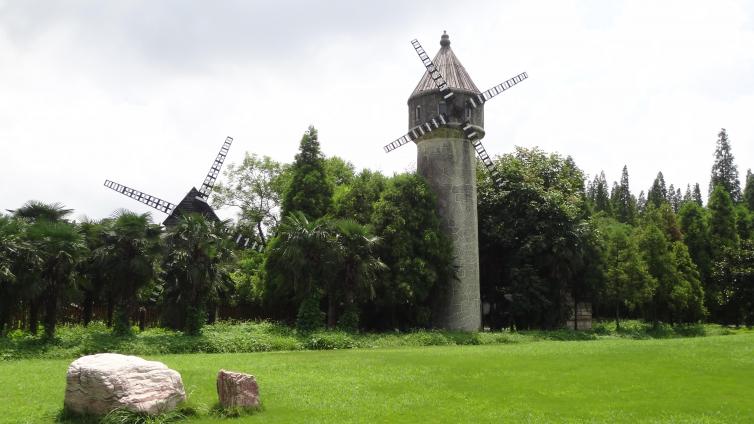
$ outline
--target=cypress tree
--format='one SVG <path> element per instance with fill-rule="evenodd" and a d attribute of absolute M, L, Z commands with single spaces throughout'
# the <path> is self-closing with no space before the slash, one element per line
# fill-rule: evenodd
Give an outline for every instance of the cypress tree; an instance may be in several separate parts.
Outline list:
<path fill-rule="evenodd" d="M 693 191 L 692 198 L 699 206 L 703 206 L 703 202 L 699 184 L 695 183 Z"/>
<path fill-rule="evenodd" d="M 635 217 L 636 207 L 636 201 L 630 193 L 628 172 L 626 166 L 624 165 L 619 186 L 614 184 L 611 196 L 614 203 L 613 209 L 614 209 L 616 218 L 621 222 L 626 223 L 633 223 Z"/>
<path fill-rule="evenodd" d="M 686 190 L 682 198 L 682 203 L 685 203 L 693 201 L 692 193 L 691 191 L 690 184 L 687 184 Z"/>
<path fill-rule="evenodd" d="M 313 220 L 324 216 L 329 212 L 332 204 L 333 188 L 331 180 L 327 175 L 325 168 L 325 160 L 321 152 L 316 129 L 311 125 L 303 136 L 300 143 L 300 149 L 291 168 L 291 182 L 285 193 L 282 205 L 282 212 L 284 217 L 295 211 L 302 211 L 308 218 Z"/>
<path fill-rule="evenodd" d="M 741 191 L 737 167 L 734 162 L 734 157 L 732 153 L 726 130 L 724 128 L 719 132 L 715 152 L 715 157 L 711 173 L 711 178 L 709 187 L 710 193 L 710 197 L 716 186 L 720 185 L 729 195 L 732 201 L 736 202 L 740 201 L 741 195 Z"/>
<path fill-rule="evenodd" d="M 603 170 L 599 176 L 595 177 L 594 181 L 590 184 L 588 196 L 594 208 L 595 212 L 604 212 L 611 215 L 611 202 L 610 195 L 608 191 L 608 184 Z"/>
<path fill-rule="evenodd" d="M 645 210 L 647 205 L 647 200 L 644 191 L 642 190 L 639 195 L 637 202 L 637 211 L 642 214 Z"/>
<path fill-rule="evenodd" d="M 732 200 L 726 189 L 723 185 L 717 185 L 710 196 L 708 208 L 710 212 L 709 224 L 710 240 L 713 252 L 713 257 L 717 259 L 721 257 L 725 249 L 730 249 L 735 248 L 738 244 L 739 239 L 736 229 L 736 216 Z"/>
<path fill-rule="evenodd" d="M 668 191 L 666 187 L 664 178 L 663 173 L 659 171 L 651 187 L 648 192 L 647 198 L 648 202 L 654 206 L 654 207 L 659 208 L 661 204 L 668 201 Z"/>
<path fill-rule="evenodd" d="M 747 207 L 752 211 L 754 211 L 754 174 L 752 174 L 751 169 L 748 168 L 745 183 L 745 187 L 743 195 L 744 201 Z"/>

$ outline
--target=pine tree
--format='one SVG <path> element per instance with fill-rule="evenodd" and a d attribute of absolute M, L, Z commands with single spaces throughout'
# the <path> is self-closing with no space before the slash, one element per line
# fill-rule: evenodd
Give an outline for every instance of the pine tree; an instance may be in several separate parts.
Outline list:
<path fill-rule="evenodd" d="M 636 211 L 636 199 L 631 194 L 629 186 L 629 178 L 627 168 L 624 164 L 621 179 L 619 185 L 613 184 L 613 193 L 611 193 L 611 198 L 613 202 L 613 208 L 616 217 L 620 222 L 627 223 L 633 223 Z"/>
<path fill-rule="evenodd" d="M 594 180 L 590 185 L 588 194 L 591 202 L 592 202 L 595 212 L 603 212 L 610 214 L 612 209 L 610 195 L 608 192 L 608 184 L 603 170 L 598 177 L 597 175 Z"/>
<path fill-rule="evenodd" d="M 648 203 L 652 204 L 655 207 L 659 208 L 661 204 L 668 201 L 668 191 L 666 187 L 664 177 L 662 172 L 658 172 L 657 176 L 648 192 L 647 197 Z"/>
<path fill-rule="evenodd" d="M 693 191 L 692 198 L 699 206 L 703 206 L 703 202 L 699 184 L 695 183 Z"/>
<path fill-rule="evenodd" d="M 672 183 L 668 189 L 668 200 L 674 212 L 677 213 L 679 209 L 682 198 L 680 191 L 680 189 L 676 189 Z"/>
<path fill-rule="evenodd" d="M 647 205 L 647 200 L 644 191 L 642 190 L 639 195 L 637 202 L 637 211 L 642 214 L 645 210 Z"/>
<path fill-rule="evenodd" d="M 690 184 L 687 184 L 686 190 L 684 194 L 682 199 L 682 203 L 684 203 L 693 201 L 692 193 L 691 191 Z"/>
<path fill-rule="evenodd" d="M 313 220 L 325 216 L 330 210 L 332 202 L 333 190 L 332 183 L 328 177 L 325 168 L 325 160 L 321 152 L 316 129 L 311 125 L 301 138 L 300 149 L 291 168 L 291 182 L 285 193 L 282 205 L 282 212 L 284 217 L 295 211 L 301 211 L 309 218 Z"/>
<path fill-rule="evenodd" d="M 739 239 L 736 228 L 736 217 L 732 200 L 727 191 L 723 185 L 717 185 L 710 196 L 709 205 L 708 205 L 710 213 L 709 222 L 710 240 L 712 248 L 713 256 L 716 259 L 720 258 L 726 249 L 731 249 L 737 247 Z"/>
<path fill-rule="evenodd" d="M 739 202 L 741 198 L 741 191 L 739 177 L 737 167 L 734 162 L 734 157 L 732 153 L 726 130 L 723 128 L 718 135 L 718 139 L 715 151 L 715 159 L 712 168 L 709 188 L 711 197 L 712 193 L 716 186 L 720 185 L 729 195 L 733 202 Z"/>
<path fill-rule="evenodd" d="M 749 209 L 754 212 L 754 175 L 750 169 L 748 168 L 745 183 L 745 187 L 743 195 L 743 200 Z"/>
<path fill-rule="evenodd" d="M 703 283 L 709 281 L 712 265 L 709 229 L 704 209 L 695 202 L 684 202 L 679 213 L 680 226 L 684 236 L 684 242 L 687 246 L 692 259 L 699 269 Z"/>

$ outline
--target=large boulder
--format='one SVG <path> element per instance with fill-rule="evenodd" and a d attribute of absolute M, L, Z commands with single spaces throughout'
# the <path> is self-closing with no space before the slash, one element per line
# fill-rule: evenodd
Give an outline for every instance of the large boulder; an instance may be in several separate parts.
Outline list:
<path fill-rule="evenodd" d="M 139 357 L 108 353 L 81 357 L 70 364 L 67 373 L 67 383 L 64 404 L 68 410 L 81 414 L 103 415 L 115 409 L 123 408 L 136 412 L 142 412 L 154 415 L 172 410 L 181 402 L 185 400 L 185 392 L 180 374 L 160 362 L 145 360 Z"/>
<path fill-rule="evenodd" d="M 242 373 L 226 371 L 221 369 L 217 376 L 217 390 L 220 403 L 223 408 L 230 408 L 234 407 L 247 408 L 255 408 L 260 405 L 259 388 L 254 376 Z"/>

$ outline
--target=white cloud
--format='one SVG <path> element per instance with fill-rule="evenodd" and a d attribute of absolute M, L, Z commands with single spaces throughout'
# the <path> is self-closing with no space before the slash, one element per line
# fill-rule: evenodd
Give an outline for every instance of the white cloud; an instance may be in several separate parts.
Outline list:
<path fill-rule="evenodd" d="M 454 50 L 480 88 L 485 89 L 525 70 L 531 78 L 486 105 L 486 149 L 494 155 L 511 151 L 514 145 L 534 146 L 570 155 L 591 176 L 604 169 L 609 180 L 618 180 L 623 163 L 628 165 L 634 192 L 647 188 L 659 169 L 679 188 L 696 181 L 706 188 L 718 128 L 727 127 L 741 173 L 754 165 L 754 132 L 751 115 L 754 110 L 754 7 L 746 2 L 590 2 L 476 2 L 462 9 L 456 3 L 420 4 L 413 2 L 365 3 L 342 2 L 323 6 L 310 2 L 131 2 L 123 3 L 63 2 L 0 2 L 0 164 L 3 182 L 0 196 L 2 208 L 15 208 L 28 199 L 60 201 L 92 217 L 103 217 L 119 207 L 149 210 L 101 186 L 106 177 L 175 202 L 193 185 L 199 185 L 226 134 L 236 138 L 228 161 L 238 161 L 246 150 L 289 162 L 295 153 L 302 133 L 310 123 L 318 127 L 324 152 L 351 160 L 356 166 L 398 172 L 415 165 L 415 147 L 408 145 L 386 156 L 380 148 L 406 131 L 406 100 L 424 71 L 408 41 L 417 36 L 429 52 L 435 53 L 442 29 L 448 30 Z"/>

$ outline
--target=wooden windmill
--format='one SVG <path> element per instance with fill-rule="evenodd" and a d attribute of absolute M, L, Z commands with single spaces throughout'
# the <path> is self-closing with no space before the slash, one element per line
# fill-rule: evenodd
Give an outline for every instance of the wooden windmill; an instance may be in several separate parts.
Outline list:
<path fill-rule="evenodd" d="M 494 164 L 481 143 L 484 134 L 484 103 L 527 78 L 524 72 L 483 92 L 478 89 L 450 47 L 449 36 L 444 32 L 440 42 L 441 47 L 434 59 L 430 58 L 417 40 L 411 42 L 425 67 L 426 71 L 408 101 L 409 111 L 409 132 L 383 148 L 387 153 L 413 140 L 417 146 L 417 170 L 426 180 L 437 196 L 439 213 L 444 230 L 452 240 L 457 278 L 441 296 L 434 312 L 434 325 L 447 329 L 475 331 L 481 327 L 481 311 L 479 281 L 479 266 L 475 153 L 490 173 L 495 184 L 499 186 L 502 182 Z"/>
<path fill-rule="evenodd" d="M 123 185 L 110 180 L 105 180 L 104 186 L 149 206 L 168 215 L 162 224 L 168 227 L 175 225 L 182 214 L 191 213 L 199 213 L 215 221 L 220 220 L 208 203 L 208 199 L 233 140 L 233 137 L 227 137 L 224 142 L 200 188 L 192 187 L 182 200 L 178 203 L 174 204 L 143 192 Z"/>

